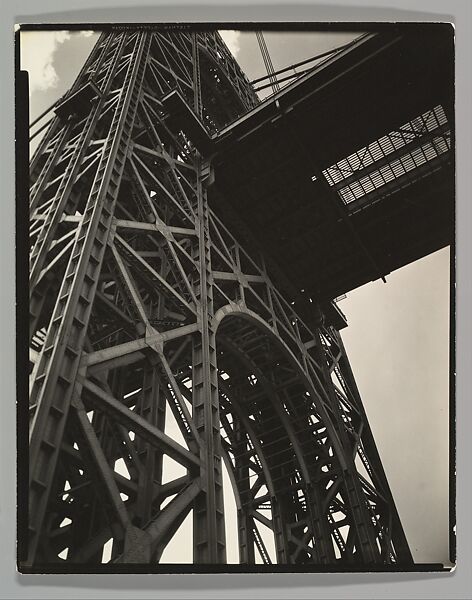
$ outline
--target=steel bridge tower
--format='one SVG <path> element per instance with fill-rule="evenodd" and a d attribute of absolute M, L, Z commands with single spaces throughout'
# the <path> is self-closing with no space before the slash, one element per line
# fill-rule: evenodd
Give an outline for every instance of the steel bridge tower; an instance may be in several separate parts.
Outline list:
<path fill-rule="evenodd" d="M 222 128 L 260 103 L 247 79 L 217 33 L 176 30 L 114 30 L 103 32 L 69 92 L 55 106 L 55 116 L 30 163 L 30 424 L 28 556 L 21 561 L 22 566 L 44 566 L 62 563 L 100 565 L 105 544 L 112 540 L 111 563 L 156 563 L 187 515 L 193 513 L 193 554 L 196 565 L 226 563 L 222 460 L 228 470 L 237 505 L 239 552 L 241 564 L 372 565 L 411 564 L 412 559 L 335 320 L 315 302 L 306 307 L 303 316 L 282 292 L 276 274 L 262 254 L 250 252 L 237 241 L 208 200 L 208 190 L 215 186 L 209 145 Z M 275 553 L 272 558 L 260 530 L 267 527 L 273 534 Z M 180 476 L 163 479 L 166 461 L 177 462 Z"/>

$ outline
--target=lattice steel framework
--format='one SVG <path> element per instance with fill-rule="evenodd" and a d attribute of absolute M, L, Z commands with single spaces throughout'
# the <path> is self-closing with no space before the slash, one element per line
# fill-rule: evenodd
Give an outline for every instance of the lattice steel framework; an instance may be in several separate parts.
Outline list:
<path fill-rule="evenodd" d="M 166 112 L 162 97 L 176 88 L 211 134 L 258 103 L 252 87 L 216 32 L 116 30 L 102 34 L 73 86 L 56 110 L 57 114 L 31 161 L 30 374 L 29 554 L 25 564 L 101 563 L 104 545 L 112 538 L 111 563 L 156 563 L 187 515 L 193 510 L 194 563 L 225 563 L 226 557 L 221 460 L 226 462 L 237 504 L 240 563 L 254 564 L 258 555 L 263 563 L 368 564 L 409 563 L 411 556 L 338 331 L 318 314 L 318 329 L 309 329 L 282 295 L 267 272 L 262 256 L 249 256 L 207 204 L 212 169 L 175 124 L 177 117 Z M 165 455 L 185 467 L 186 475 L 163 482 Z M 165 427 L 169 410 L 179 428 L 183 443 L 177 442 Z M 275 557 L 270 555 L 260 531 L 265 526 L 274 533 Z M 124 460 L 129 476 L 115 466 Z"/>

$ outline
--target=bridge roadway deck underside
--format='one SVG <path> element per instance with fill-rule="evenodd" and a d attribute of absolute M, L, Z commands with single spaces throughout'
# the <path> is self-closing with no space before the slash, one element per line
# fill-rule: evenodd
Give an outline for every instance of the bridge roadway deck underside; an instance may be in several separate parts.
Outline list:
<path fill-rule="evenodd" d="M 240 237 L 262 249 L 285 280 L 289 292 L 320 300 L 329 300 L 450 244 L 453 238 L 454 200 L 454 182 L 453 149 L 426 167 L 428 173 L 413 183 L 411 177 L 394 181 L 388 196 L 385 188 L 370 198 L 346 206 L 335 190 L 329 186 L 322 171 L 350 154 L 438 105 L 442 106 L 453 132 L 453 63 L 452 32 L 447 28 L 426 28 L 422 35 L 389 33 L 369 37 L 280 92 L 222 131 L 214 141 L 212 160 L 216 182 L 210 189 L 210 202 Z"/>

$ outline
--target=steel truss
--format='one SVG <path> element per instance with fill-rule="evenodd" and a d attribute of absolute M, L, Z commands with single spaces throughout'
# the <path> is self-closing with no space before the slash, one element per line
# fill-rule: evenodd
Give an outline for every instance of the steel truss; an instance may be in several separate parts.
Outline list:
<path fill-rule="evenodd" d="M 207 204 L 211 168 L 181 131 L 172 128 L 161 98 L 176 87 L 211 133 L 258 103 L 253 90 L 217 33 L 115 31 L 101 36 L 31 162 L 30 477 L 28 566 L 62 562 L 101 564 L 104 545 L 112 539 L 111 563 L 156 563 L 184 519 L 193 511 L 194 563 L 225 563 L 226 557 L 221 460 L 226 463 L 237 505 L 240 563 L 388 564 L 412 560 L 338 331 L 320 316 L 318 329 L 310 329 L 281 294 L 267 272 L 262 256 L 249 256 Z M 163 481 L 164 457 L 180 464 L 186 475 Z M 176 442 L 166 427 L 171 413 L 183 442 Z M 264 544 L 264 527 L 273 532 L 275 555 Z M 88 103 L 80 97 L 93 85 L 94 98 Z M 128 476 L 116 466 L 124 461 Z"/>

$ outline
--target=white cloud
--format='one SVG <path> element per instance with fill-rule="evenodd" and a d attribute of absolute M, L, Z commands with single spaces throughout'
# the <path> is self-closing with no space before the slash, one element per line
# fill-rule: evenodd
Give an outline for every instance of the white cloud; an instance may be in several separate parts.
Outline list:
<path fill-rule="evenodd" d="M 55 87 L 58 82 L 58 76 L 53 64 L 54 60 L 54 55 L 59 46 L 70 39 L 70 33 L 66 31 L 28 31 L 22 33 L 21 40 L 21 69 L 29 71 L 29 77 L 30 93 L 36 90 L 45 90 L 51 87 Z"/>
<path fill-rule="evenodd" d="M 220 34 L 234 57 L 236 57 L 240 49 L 240 32 L 232 30 L 220 30 Z"/>

